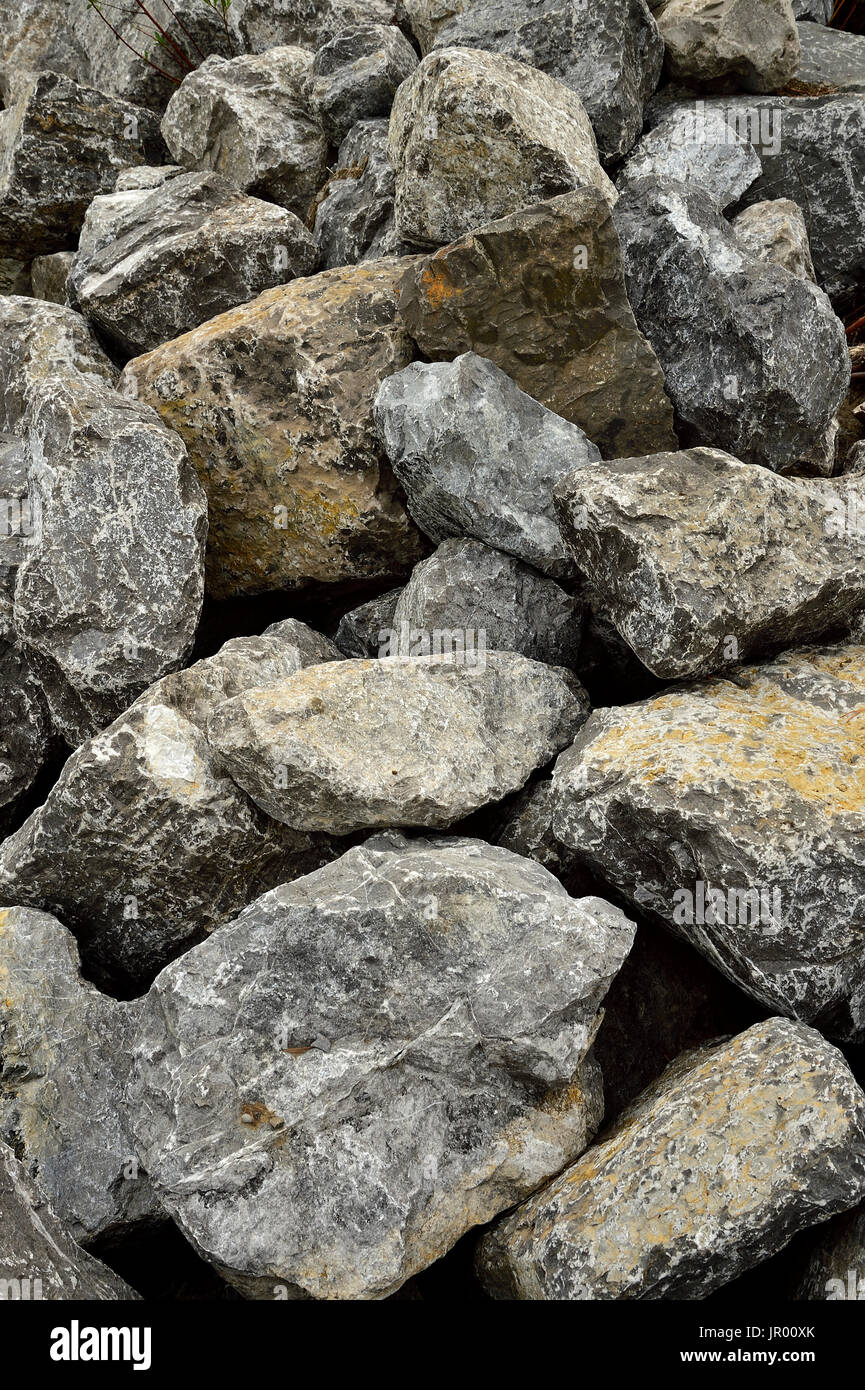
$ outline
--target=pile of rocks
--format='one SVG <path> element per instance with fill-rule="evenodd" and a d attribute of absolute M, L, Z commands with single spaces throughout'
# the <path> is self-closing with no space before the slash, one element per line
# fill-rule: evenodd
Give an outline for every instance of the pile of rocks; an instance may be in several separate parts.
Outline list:
<path fill-rule="evenodd" d="M 134 1299 L 136 1243 L 178 1229 L 212 1290 L 253 1299 L 427 1298 L 431 1265 L 439 1292 L 525 1300 L 703 1299 L 774 1255 L 778 1298 L 834 1299 L 865 1274 L 865 594 L 865 76 L 865 39 L 827 27 L 825 7 L 771 0 L 320 0 L 174 1 L 157 63 L 123 13 L 112 26 L 88 0 L 0 1 L 0 1285 L 10 1297 Z M 469 1241 L 472 1275 L 448 1252 Z"/>

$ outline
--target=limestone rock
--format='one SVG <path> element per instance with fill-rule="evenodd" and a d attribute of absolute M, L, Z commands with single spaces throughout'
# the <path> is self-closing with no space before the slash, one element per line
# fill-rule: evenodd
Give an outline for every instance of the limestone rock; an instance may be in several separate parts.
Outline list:
<path fill-rule="evenodd" d="M 562 749 L 587 717 L 588 702 L 577 680 L 564 671 L 510 653 L 496 652 L 479 656 L 439 655 L 373 660 L 350 660 L 311 668 L 269 688 L 251 689 L 215 709 L 207 721 L 207 739 L 234 779 L 267 814 L 298 829 L 346 835 L 356 830 L 394 825 L 444 827 L 522 787 L 532 773 Z"/>
<path fill-rule="evenodd" d="M 625 895 L 689 940 L 734 981 L 767 1006 L 810 1022 L 837 1037 L 861 1038 L 865 1032 L 865 955 L 862 948 L 865 877 L 863 853 L 862 713 L 865 708 L 865 648 L 851 645 L 789 652 L 768 665 L 737 668 L 735 680 L 718 679 L 666 693 L 642 703 L 594 712 L 554 771 L 554 834 Z"/>
<path fill-rule="evenodd" d="M 740 198 L 761 172 L 760 159 L 747 138 L 725 119 L 723 111 L 705 109 L 705 103 L 676 103 L 665 109 L 659 119 L 639 140 L 623 166 L 617 181 L 620 191 L 629 183 L 649 175 L 663 181 L 670 179 L 702 188 L 714 198 L 722 211 Z"/>
<path fill-rule="evenodd" d="M 54 1213 L 42 1188 L 32 1179 L 7 1145 L 0 1143 L 0 1225 L 4 1231 L 0 1251 L 0 1275 L 6 1298 L 37 1298 L 54 1301 L 136 1300 L 139 1296 L 119 1276 L 76 1244 Z"/>
<path fill-rule="evenodd" d="M 796 1300 L 819 1301 L 861 1301 L 865 1295 L 865 1207 L 860 1206 L 828 1223 L 808 1262 L 794 1295 Z"/>
<path fill-rule="evenodd" d="M 613 462 L 578 470 L 557 486 L 561 526 L 578 564 L 620 633 L 648 670 L 665 679 L 695 677 L 733 666 L 770 648 L 799 644 L 843 631 L 855 615 L 865 610 L 865 479 L 855 476 L 827 480 L 787 479 L 742 463 L 719 450 L 698 449 Z"/>
<path fill-rule="evenodd" d="M 35 258 L 31 264 L 32 292 L 35 298 L 63 305 L 67 303 L 67 280 L 74 258 L 74 252 L 57 252 L 52 254 Z"/>
<path fill-rule="evenodd" d="M 167 180 L 155 188 L 125 191 L 95 199 L 88 210 L 68 284 L 69 300 L 123 356 L 132 357 L 151 350 L 227 310 L 255 298 L 261 291 L 316 271 L 319 252 L 312 236 L 292 212 L 236 192 L 217 174 L 188 173 Z"/>
<path fill-rule="evenodd" d="M 403 587 L 397 587 L 347 612 L 340 620 L 334 636 L 334 644 L 344 656 L 356 658 L 374 658 L 381 654 L 383 641 L 382 633 L 387 634 L 393 628 L 396 606 Z"/>
<path fill-rule="evenodd" d="M 667 70 L 675 81 L 703 84 L 726 80 L 735 83 L 734 90 L 766 92 L 782 87 L 796 75 L 800 59 L 799 38 L 790 0 L 669 0 L 657 14 L 657 23 L 665 45 Z"/>
<path fill-rule="evenodd" d="M 392 25 L 365 24 L 336 34 L 317 51 L 310 74 L 310 96 L 328 136 L 333 143 L 340 143 L 356 123 L 367 118 L 389 116 L 396 90 L 412 73 L 418 65 L 417 54 L 398 28 Z"/>
<path fill-rule="evenodd" d="M 792 0 L 792 10 L 797 21 L 808 20 L 821 25 L 829 25 L 835 5 L 835 0 Z"/>
<path fill-rule="evenodd" d="M 160 129 L 173 158 L 189 170 L 214 170 L 237 188 L 279 204 L 303 218 L 322 182 L 327 160 L 327 140 L 319 118 L 310 103 L 307 88 L 313 61 L 311 53 L 286 45 L 261 54 L 247 54 L 227 60 L 213 55 L 185 78 L 168 104 Z"/>
<path fill-rule="evenodd" d="M 599 1075 L 587 1056 L 603 995 L 630 947 L 634 929 L 621 912 L 595 897 L 576 902 L 539 866 L 472 839 L 409 840 L 391 833 L 371 839 L 324 870 L 267 894 L 227 927 L 162 972 L 146 1003 L 135 1058 L 131 1103 L 142 1159 L 187 1239 L 248 1297 L 382 1298 L 447 1251 L 462 1234 L 513 1203 L 584 1148 L 599 1121 Z"/>
<path fill-rule="evenodd" d="M 865 1193 L 865 1098 L 841 1054 L 809 1027 L 773 1017 L 725 1043 L 683 1057 L 628 1109 L 605 1139 L 503 1221 L 481 1243 L 479 1271 L 496 1297 L 536 1300 L 700 1299 L 783 1247 L 795 1232 L 853 1206 Z"/>
<path fill-rule="evenodd" d="M 451 48 L 428 55 L 396 95 L 390 121 L 389 156 L 396 175 L 396 227 L 400 238 L 424 247 L 450 242 L 494 220 L 575 188 L 596 188 L 609 203 L 615 201 L 615 189 L 599 164 L 594 133 L 579 97 L 555 80 L 513 59 L 469 49 Z"/>
<path fill-rule="evenodd" d="M 95 196 L 110 189 L 120 167 L 149 162 L 158 163 L 164 151 L 157 124 L 152 114 L 127 102 L 80 85 L 68 77 L 45 71 L 26 83 L 16 104 L 0 112 L 0 255 L 24 258 L 66 249 L 73 245 L 88 205 Z"/>
<path fill-rule="evenodd" d="M 798 81 L 816 85 L 825 85 L 848 91 L 865 91 L 865 35 L 827 27 L 822 23 L 802 22 L 797 25 L 801 47 L 801 62 L 796 75 Z"/>
<path fill-rule="evenodd" d="M 22 798 L 32 791 L 38 777 L 54 750 L 55 737 L 44 693 L 27 658 L 19 649 L 0 641 L 0 836 L 7 833 L 16 817 L 16 809 Z"/>
<path fill-rule="evenodd" d="M 207 743 L 203 732 L 209 711 L 249 687 L 261 688 L 299 669 L 305 663 L 339 660 L 339 653 L 323 639 L 294 623 L 277 625 L 260 638 L 232 639 L 219 653 L 158 682 L 105 731 L 81 746 L 70 758 L 43 805 L 0 847 L 0 900 L 7 904 L 26 903 L 55 912 L 75 932 L 91 974 L 146 983 L 179 950 L 232 916 L 265 889 L 324 864 L 333 854 L 324 837 L 298 834 L 267 819 L 241 793 Z"/>
<path fill-rule="evenodd" d="M 796 277 L 778 265 L 755 260 L 703 190 L 644 177 L 625 188 L 614 217 L 622 242 L 628 293 L 636 319 L 657 354 L 682 426 L 683 443 L 722 448 L 740 460 L 780 471 L 832 472 L 835 450 L 836 414 L 849 385 L 849 363 L 843 326 L 825 295 L 813 284 Z"/>
<path fill-rule="evenodd" d="M 742 210 L 731 222 L 738 238 L 756 259 L 780 266 L 800 278 L 816 282 L 816 277 L 811 257 L 805 218 L 800 206 L 789 199 L 777 199 L 756 203 Z"/>
<path fill-rule="evenodd" d="M 409 363 L 414 352 L 398 310 L 397 288 L 411 260 L 389 260 L 367 266 L 328 271 L 266 292 L 249 304 L 226 313 L 126 366 L 120 389 L 153 405 L 186 443 L 207 494 L 209 506 L 208 585 L 218 598 L 350 580 L 399 577 L 422 555 L 421 541 L 408 517 L 373 426 L 372 404 L 380 382 Z"/>
<path fill-rule="evenodd" d="M 281 44 L 298 45 L 315 51 L 340 31 L 370 23 L 385 25 L 392 23 L 395 17 L 396 0 L 315 0 L 314 5 L 308 0 L 234 0 L 248 48 L 255 52 L 265 51 Z"/>
<path fill-rule="evenodd" d="M 206 503 L 182 443 L 147 406 L 122 398 L 113 388 L 114 372 L 83 320 L 70 309 L 33 299 L 0 299 L 0 386 L 2 390 L 0 429 L 13 432 L 20 442 L 17 480 L 8 479 L 5 500 L 11 521 L 0 541 L 0 565 L 5 593 L 0 599 L 0 620 L 6 637 L 24 648 L 46 690 L 57 726 L 72 746 L 116 717 L 143 688 L 184 660 L 192 644 L 202 602 Z"/>
<path fill-rule="evenodd" d="M 404 248 L 396 232 L 393 212 L 395 180 L 387 155 L 388 121 L 383 119 L 360 121 L 346 137 L 339 149 L 336 169 L 321 193 L 315 216 L 314 229 L 325 266 L 331 268 L 403 253 Z"/>
<path fill-rule="evenodd" d="M 0 86 L 7 107 L 14 98 L 15 84 L 31 73 L 45 71 L 61 73 L 78 81 L 87 81 L 89 77 L 89 59 L 67 17 L 67 0 L 0 0 Z"/>
<path fill-rule="evenodd" d="M 452 537 L 469 536 L 513 555 L 547 574 L 558 577 L 573 573 L 574 566 L 561 536 L 552 496 L 553 485 L 576 467 L 593 464 L 601 455 L 580 429 L 540 405 L 491 362 L 470 352 L 449 363 L 416 363 L 384 381 L 375 402 L 376 423 L 396 473 L 407 494 L 410 511 L 425 533 L 437 542 Z"/>

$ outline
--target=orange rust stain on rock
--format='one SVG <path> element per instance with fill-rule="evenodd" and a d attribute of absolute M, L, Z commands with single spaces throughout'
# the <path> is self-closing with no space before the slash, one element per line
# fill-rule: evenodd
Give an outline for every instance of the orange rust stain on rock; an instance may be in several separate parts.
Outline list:
<path fill-rule="evenodd" d="M 433 261 L 424 271 L 421 277 L 421 283 L 423 291 L 430 309 L 435 310 L 439 309 L 448 301 L 456 297 L 459 292 L 450 277 L 446 267 Z"/>

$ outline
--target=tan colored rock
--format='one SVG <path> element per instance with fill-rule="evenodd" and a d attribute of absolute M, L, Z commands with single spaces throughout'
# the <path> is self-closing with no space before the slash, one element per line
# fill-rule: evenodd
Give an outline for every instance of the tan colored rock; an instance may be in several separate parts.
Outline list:
<path fill-rule="evenodd" d="M 667 70 L 674 80 L 683 82 L 714 83 L 724 79 L 735 80 L 735 91 L 770 92 L 782 86 L 794 76 L 800 64 L 801 47 L 790 0 L 670 0 L 655 16 L 665 45 Z"/>

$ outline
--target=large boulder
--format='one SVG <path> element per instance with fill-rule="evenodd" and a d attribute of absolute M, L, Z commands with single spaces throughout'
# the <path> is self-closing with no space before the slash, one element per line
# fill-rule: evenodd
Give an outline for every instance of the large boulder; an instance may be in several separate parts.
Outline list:
<path fill-rule="evenodd" d="M 480 1246 L 479 1271 L 495 1297 L 535 1300 L 613 1300 L 700 1299 L 782 1248 L 796 1232 L 857 1204 L 865 1193 L 865 1098 L 841 1054 L 813 1030 L 785 1019 L 771 1018 L 725 1043 L 682 1057 L 627 1110 L 599 1144 L 493 1229 Z"/>
<path fill-rule="evenodd" d="M 270 291 L 129 363 L 119 389 L 152 405 L 184 440 L 207 493 L 209 508 L 208 586 L 218 598 L 361 579 L 399 577 L 422 555 L 422 543 L 405 510 L 373 425 L 372 404 L 382 379 L 410 363 L 414 350 L 398 309 L 397 290 L 412 260 L 388 260 L 366 266 L 332 270 Z"/>
<path fill-rule="evenodd" d="M 357 122 L 369 118 L 389 116 L 397 88 L 409 77 L 418 65 L 417 56 L 412 46 L 398 28 L 392 25 L 367 24 L 337 33 L 317 51 L 310 74 L 310 93 L 313 104 L 332 143 L 339 144 Z"/>
<path fill-rule="evenodd" d="M 422 247 L 448 243 L 502 216 L 576 188 L 594 187 L 611 203 L 616 191 L 599 164 L 594 133 L 579 97 L 557 81 L 515 60 L 470 49 L 452 48 L 429 55 L 398 91 L 391 114 L 388 152 L 396 174 L 396 226 L 399 237 Z"/>
<path fill-rule="evenodd" d="M 670 179 L 704 189 L 717 201 L 720 210 L 737 201 L 760 174 L 762 166 L 759 157 L 745 135 L 726 119 L 723 110 L 706 110 L 703 102 L 677 103 L 664 107 L 651 127 L 641 137 L 620 170 L 617 180 L 619 191 L 642 177 L 653 177 L 663 181 Z"/>
<path fill-rule="evenodd" d="M 776 265 L 754 258 L 720 213 L 717 203 L 703 189 L 647 177 L 626 185 L 614 215 L 622 243 L 628 292 L 636 319 L 657 354 L 681 424 L 682 443 L 721 448 L 744 461 L 780 471 L 831 472 L 835 459 L 836 413 L 848 390 L 850 367 L 844 328 L 821 289 Z"/>
<path fill-rule="evenodd" d="M 599 190 L 587 188 L 509 215 L 418 262 L 408 270 L 400 290 L 400 307 L 409 330 L 425 357 L 440 361 L 473 350 L 501 367 L 524 392 L 584 430 L 605 457 L 619 457 L 639 450 L 676 448 L 671 409 L 658 360 L 636 323 L 625 288 L 621 248 L 609 205 Z"/>
<path fill-rule="evenodd" d="M 788 199 L 775 199 L 756 203 L 744 208 L 731 221 L 737 237 L 757 260 L 779 265 L 801 278 L 817 282 L 810 251 L 807 228 L 803 212 L 798 204 Z"/>
<path fill-rule="evenodd" d="M 790 0 L 668 0 L 657 13 L 657 23 L 665 46 L 667 70 L 674 81 L 692 84 L 716 84 L 725 80 L 739 91 L 768 92 L 784 86 L 796 74 L 800 59 L 800 47 L 797 27 Z"/>
<path fill-rule="evenodd" d="M 34 72 L 51 71 L 64 74 L 78 81 L 88 81 L 90 74 L 89 59 L 73 27 L 68 21 L 68 0 L 0 0 L 0 90 L 7 106 L 13 100 L 17 84 Z"/>
<path fill-rule="evenodd" d="M 865 91 L 865 35 L 827 27 L 822 23 L 802 22 L 797 24 L 801 48 L 801 60 L 796 79 L 803 83 L 833 87 L 840 90 Z"/>
<path fill-rule="evenodd" d="M 862 732 L 865 703 L 865 648 L 851 645 L 789 652 L 766 666 L 739 667 L 733 679 L 720 678 L 669 692 L 630 706 L 595 711 L 556 766 L 553 778 L 553 832 L 587 865 L 702 951 L 710 961 L 766 1006 L 794 1016 L 841 1037 L 865 1037 L 865 955 L 862 926 L 865 913 L 865 795 Z"/>
<path fill-rule="evenodd" d="M 66 287 L 70 305 L 81 311 L 118 352 L 128 358 L 153 349 L 225 311 L 253 299 L 264 290 L 315 271 L 319 257 L 315 241 L 301 221 L 289 211 L 237 192 L 217 174 L 179 173 L 155 187 L 121 191 L 95 199 L 88 210 Z"/>
<path fill-rule="evenodd" d="M 371 1299 L 384 1297 L 447 1251 L 466 1231 L 517 1201 L 585 1148 L 600 1119 L 599 1073 L 588 1056 L 603 995 L 630 948 L 634 928 L 621 912 L 596 897 L 575 901 L 542 867 L 473 839 L 408 840 L 392 834 L 374 838 L 323 870 L 264 896 L 236 920 L 163 972 L 144 1005 L 129 1099 L 142 1162 L 187 1238 L 244 1294 L 259 1298 Z"/>
<path fill-rule="evenodd" d="M 314 4 L 308 0 L 233 0 L 233 7 L 237 9 L 247 47 L 254 52 L 266 51 L 280 44 L 288 44 L 316 50 L 339 32 L 366 24 L 388 25 L 395 20 L 397 0 L 315 0 Z"/>
<path fill-rule="evenodd" d="M 314 234 L 321 251 L 324 267 L 330 268 L 402 254 L 405 249 L 397 234 L 394 221 L 395 178 L 387 155 L 388 120 L 381 118 L 361 121 L 351 129 L 339 148 L 335 169 L 319 194 L 314 217 Z"/>

